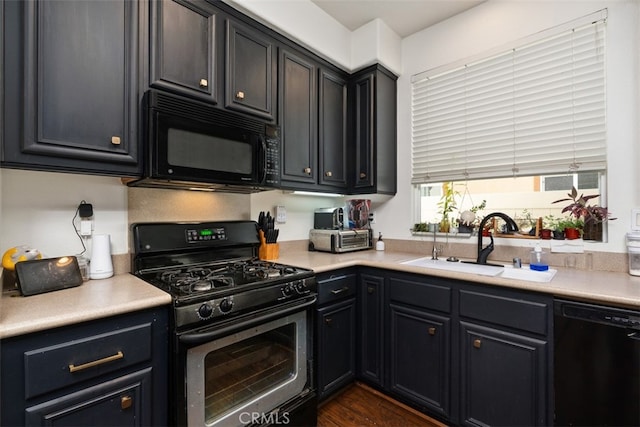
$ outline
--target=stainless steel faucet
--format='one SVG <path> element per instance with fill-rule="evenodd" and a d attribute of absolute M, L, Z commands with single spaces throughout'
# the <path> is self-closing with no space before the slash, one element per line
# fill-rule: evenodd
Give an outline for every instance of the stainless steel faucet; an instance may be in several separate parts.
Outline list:
<path fill-rule="evenodd" d="M 487 259 L 489 255 L 494 249 L 494 240 L 490 232 L 489 236 L 491 241 L 485 248 L 482 248 L 482 232 L 486 224 L 491 218 L 496 217 L 502 218 L 506 224 L 508 233 L 518 231 L 518 227 L 514 220 L 505 214 L 500 212 L 495 212 L 485 216 L 479 225 L 478 233 L 477 252 L 477 264 L 487 264 Z"/>
<path fill-rule="evenodd" d="M 436 228 L 434 228 L 433 239 L 432 259 L 433 260 L 438 260 L 438 253 L 440 252 L 437 247 L 436 240 Z"/>

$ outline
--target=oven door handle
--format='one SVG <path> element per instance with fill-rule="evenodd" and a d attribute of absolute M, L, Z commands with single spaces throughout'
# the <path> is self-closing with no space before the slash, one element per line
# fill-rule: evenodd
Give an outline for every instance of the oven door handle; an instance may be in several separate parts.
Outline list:
<path fill-rule="evenodd" d="M 180 343 L 192 346 L 208 342 L 236 331 L 248 328 L 255 325 L 296 312 L 314 305 L 318 298 L 314 295 L 313 297 L 300 304 L 291 305 L 253 318 L 236 322 L 220 327 L 213 327 L 206 332 L 190 333 L 183 334 L 178 337 Z"/>

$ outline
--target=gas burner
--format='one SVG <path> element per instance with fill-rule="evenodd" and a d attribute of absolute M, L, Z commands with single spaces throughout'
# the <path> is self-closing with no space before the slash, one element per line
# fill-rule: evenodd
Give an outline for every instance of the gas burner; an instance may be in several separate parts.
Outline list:
<path fill-rule="evenodd" d="M 218 268 L 200 267 L 192 267 L 187 269 L 171 270 L 160 273 L 159 280 L 167 285 L 171 288 L 179 290 L 182 294 L 191 294 L 199 292 L 210 291 L 219 288 L 234 286 L 235 282 L 232 274 L 229 274 L 227 267 Z"/>
<path fill-rule="evenodd" d="M 213 285 L 211 281 L 197 281 L 191 285 L 190 290 L 192 292 L 199 292 L 211 290 L 213 287 Z"/>

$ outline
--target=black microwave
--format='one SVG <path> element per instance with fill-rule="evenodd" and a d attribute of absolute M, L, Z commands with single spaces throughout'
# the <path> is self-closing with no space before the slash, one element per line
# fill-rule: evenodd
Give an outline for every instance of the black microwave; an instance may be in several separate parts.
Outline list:
<path fill-rule="evenodd" d="M 145 95 L 145 113 L 146 126 L 143 168 L 145 173 L 142 179 L 130 181 L 127 185 L 134 186 L 191 189 L 248 193 L 278 188 L 280 183 L 280 142 L 279 129 L 274 125 L 236 113 L 217 108 L 207 103 L 164 92 L 150 90 Z"/>

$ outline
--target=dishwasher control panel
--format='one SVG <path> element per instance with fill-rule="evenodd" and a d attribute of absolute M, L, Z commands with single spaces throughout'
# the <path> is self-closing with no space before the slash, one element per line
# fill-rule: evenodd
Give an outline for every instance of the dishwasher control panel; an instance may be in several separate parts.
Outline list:
<path fill-rule="evenodd" d="M 578 304 L 570 302 L 556 301 L 556 314 L 568 317 L 605 324 L 607 325 L 635 329 L 640 330 L 640 312 L 635 311 L 595 305 L 582 303 Z"/>

